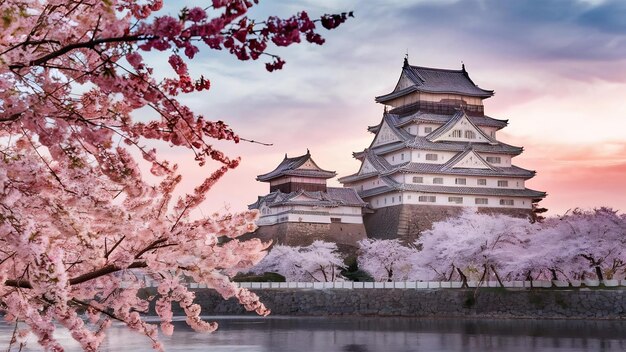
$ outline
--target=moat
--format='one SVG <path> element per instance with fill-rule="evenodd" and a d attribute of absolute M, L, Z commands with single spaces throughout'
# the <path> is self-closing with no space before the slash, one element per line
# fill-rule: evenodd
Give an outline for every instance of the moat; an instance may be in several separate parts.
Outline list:
<path fill-rule="evenodd" d="M 319 352 L 348 352 L 465 351 L 500 351 L 517 352 L 540 351 L 626 351 L 626 321 L 620 320 L 493 320 L 339 317 L 287 317 L 273 316 L 265 318 L 233 316 L 212 318 L 220 323 L 220 330 L 211 334 L 194 333 L 181 321 L 175 322 L 176 328 L 173 336 L 162 338 L 167 351 L 262 352 L 312 351 Z M 101 351 L 150 351 L 150 342 L 147 338 L 129 331 L 120 325 L 114 325 L 109 331 Z M 67 334 L 59 331 L 57 337 L 68 351 L 79 351 L 78 345 Z M 6 348 L 13 327 L 2 323 L 0 327 L 0 345 Z M 33 339 L 23 351 L 37 351 L 42 350 Z"/>

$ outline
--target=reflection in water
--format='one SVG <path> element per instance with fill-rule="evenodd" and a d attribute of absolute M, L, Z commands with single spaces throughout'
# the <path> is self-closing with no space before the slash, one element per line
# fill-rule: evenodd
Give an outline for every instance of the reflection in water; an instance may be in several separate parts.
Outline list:
<path fill-rule="evenodd" d="M 261 352 L 313 351 L 326 352 L 354 352 L 461 351 L 465 352 L 492 351 L 523 352 L 534 351 L 550 352 L 607 351 L 626 351 L 626 321 L 542 320 L 486 320 L 340 317 L 214 317 L 220 324 L 220 328 L 216 333 L 208 334 L 195 333 L 182 322 L 175 322 L 176 330 L 173 336 L 162 338 L 168 351 Z M 108 332 L 107 340 L 101 351 L 150 351 L 150 342 L 146 338 L 115 324 Z M 13 328 L 3 323 L 0 327 L 0 349 L 6 348 Z M 69 352 L 80 349 L 72 342 L 69 334 L 61 332 L 57 335 Z M 29 344 L 29 351 L 38 350 L 34 338 Z"/>

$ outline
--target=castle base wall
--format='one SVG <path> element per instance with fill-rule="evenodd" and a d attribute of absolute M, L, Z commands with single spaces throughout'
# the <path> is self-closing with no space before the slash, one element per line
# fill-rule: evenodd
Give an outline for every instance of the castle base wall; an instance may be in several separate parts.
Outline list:
<path fill-rule="evenodd" d="M 366 238 L 366 231 L 363 224 L 356 224 L 334 223 L 327 224 L 296 222 L 288 222 L 265 226 L 261 226 L 252 234 L 247 236 L 259 238 L 265 241 L 272 240 L 273 244 L 277 244 L 293 246 L 305 246 L 310 245 L 313 241 L 318 240 L 337 243 L 340 247 L 342 246 L 357 247 L 357 242 Z"/>
<path fill-rule="evenodd" d="M 407 243 L 415 241 L 421 232 L 432 228 L 433 223 L 445 220 L 451 217 L 459 216 L 464 208 L 456 206 L 431 206 L 423 205 L 404 204 L 393 206 L 375 209 L 373 213 L 364 214 L 364 222 L 368 237 L 378 239 L 400 239 Z M 489 214 L 502 214 L 522 218 L 528 218 L 531 213 L 531 209 L 509 208 L 501 208 L 479 207 L 477 212 Z"/>

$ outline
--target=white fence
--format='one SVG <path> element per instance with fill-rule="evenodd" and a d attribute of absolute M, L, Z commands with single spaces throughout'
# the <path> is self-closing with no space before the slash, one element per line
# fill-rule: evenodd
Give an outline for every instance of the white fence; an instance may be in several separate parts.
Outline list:
<path fill-rule="evenodd" d="M 294 289 L 389 289 L 393 288 L 400 289 L 453 289 L 462 287 L 462 282 L 458 281 L 412 282 L 360 282 L 344 281 L 342 282 L 242 282 L 237 284 L 240 288 L 261 289 L 283 289 L 287 288 Z M 600 281 L 596 280 L 591 280 L 577 281 L 573 280 L 571 281 L 532 281 L 507 281 L 503 282 L 504 288 L 523 288 L 578 287 L 596 287 L 600 286 Z M 605 280 L 601 283 L 606 287 L 626 287 L 626 280 Z M 497 281 L 489 281 L 481 283 L 480 287 L 501 287 Z M 190 283 L 189 288 L 207 288 L 205 284 Z M 468 287 L 473 288 L 478 287 L 478 282 L 474 281 L 468 281 Z M 146 280 L 146 287 L 153 287 L 156 285 L 150 280 Z"/>

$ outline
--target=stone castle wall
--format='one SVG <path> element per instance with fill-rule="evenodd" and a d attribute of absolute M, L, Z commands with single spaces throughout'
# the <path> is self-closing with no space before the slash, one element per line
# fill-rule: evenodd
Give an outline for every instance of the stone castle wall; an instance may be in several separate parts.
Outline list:
<path fill-rule="evenodd" d="M 368 238 L 385 239 L 392 239 L 399 238 L 408 243 L 413 242 L 419 235 L 423 231 L 431 229 L 433 223 L 445 220 L 451 217 L 459 216 L 464 208 L 456 206 L 434 206 L 424 205 L 405 204 L 375 209 L 373 213 L 364 214 L 364 222 L 367 232 Z M 525 218 L 530 216 L 531 210 L 527 209 L 513 208 L 497 208 L 483 207 L 478 209 L 478 213 L 499 214 Z"/>
<path fill-rule="evenodd" d="M 316 240 L 321 240 L 330 242 L 334 242 L 341 246 L 346 246 L 357 247 L 357 242 L 366 237 L 366 232 L 363 224 L 355 224 L 333 223 L 328 224 L 296 222 L 287 222 L 266 226 L 261 226 L 252 235 L 246 235 L 246 237 L 256 237 L 265 241 L 271 240 L 276 244 L 295 246 L 305 246 L 309 245 Z"/>
<path fill-rule="evenodd" d="M 472 289 L 429 289 L 425 290 L 401 289 L 252 289 L 275 315 L 287 315 L 291 316 L 308 315 L 318 316 L 333 315 L 426 317 L 525 318 L 563 319 L 567 318 L 584 319 L 626 319 L 626 290 L 618 289 L 595 289 L 591 290 L 575 289 L 558 290 L 556 289 L 508 290 L 500 288 L 483 288 L 478 290 Z M 255 314 L 246 311 L 234 298 L 225 300 L 212 289 L 193 289 L 196 294 L 196 302 L 202 306 L 202 313 L 208 315 L 232 315 Z M 176 314 L 182 314 L 181 310 L 176 306 Z"/>

